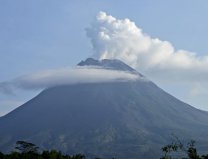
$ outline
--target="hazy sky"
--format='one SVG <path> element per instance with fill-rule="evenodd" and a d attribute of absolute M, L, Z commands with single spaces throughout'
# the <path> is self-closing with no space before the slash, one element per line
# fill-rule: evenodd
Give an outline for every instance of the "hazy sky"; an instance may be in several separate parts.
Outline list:
<path fill-rule="evenodd" d="M 91 40 L 86 34 L 86 28 L 92 28 L 92 24 L 100 11 L 103 11 L 112 16 L 118 19 L 123 19 L 127 18 L 131 21 L 147 35 L 153 39 L 157 38 L 163 41 L 169 41 L 175 50 L 185 50 L 189 52 L 195 53 L 196 59 L 205 58 L 208 54 L 207 38 L 208 32 L 207 30 L 208 26 L 207 18 L 208 12 L 208 1 L 202 0 L 198 1 L 182 0 L 184 1 L 176 0 L 172 1 L 162 0 L 134 0 L 121 2 L 117 0 L 111 1 L 100 1 L 90 0 L 86 1 L 76 0 L 29 0 L 0 0 L 0 82 L 4 82 L 12 80 L 25 74 L 31 74 L 49 69 L 55 69 L 73 66 L 82 60 L 93 54 Z M 206 71 L 202 73 L 195 73 L 196 79 L 192 81 L 192 77 L 187 76 L 191 80 L 173 81 L 172 77 L 168 77 L 166 70 L 164 73 L 164 77 L 158 78 L 158 72 L 151 73 L 140 68 L 136 69 L 147 76 L 168 92 L 188 103 L 196 107 L 203 109 L 208 110 L 208 96 L 206 80 Z M 33 91 L 17 90 L 12 94 L 9 92 L 0 93 L 0 115 L 4 114 L 19 105 L 34 97 L 40 91 Z M 173 76 L 183 76 L 175 71 Z"/>

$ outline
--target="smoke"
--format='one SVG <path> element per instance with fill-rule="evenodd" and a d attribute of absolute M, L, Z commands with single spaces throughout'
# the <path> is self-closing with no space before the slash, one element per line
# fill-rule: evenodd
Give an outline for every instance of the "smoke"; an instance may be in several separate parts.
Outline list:
<path fill-rule="evenodd" d="M 131 21 L 128 19 L 117 19 L 110 15 L 108 15 L 104 12 L 100 12 L 97 16 L 95 21 L 90 27 L 86 29 L 87 36 L 91 39 L 91 41 L 94 51 L 94 56 L 98 59 L 118 59 L 123 61 L 134 68 L 145 73 L 145 74 L 153 79 L 161 79 L 159 80 L 167 79 L 170 81 L 180 80 L 181 81 L 200 81 L 204 82 L 208 80 L 208 56 L 200 57 L 195 53 L 184 50 L 175 50 L 173 46 L 170 42 L 166 41 L 161 41 L 160 39 L 151 37 L 145 33 Z"/>
<path fill-rule="evenodd" d="M 37 90 L 60 85 L 65 85 L 81 83 L 91 83 L 106 82 L 129 81 L 136 80 L 144 78 L 139 76 L 138 74 L 134 74 L 129 72 L 112 70 L 99 68 L 100 67 L 87 67 L 81 66 L 83 67 L 67 68 L 58 69 L 42 71 L 37 73 L 22 76 L 10 81 L 0 83 L 0 92 L 9 94 L 14 92 L 12 91 L 18 88 L 25 90 Z"/>

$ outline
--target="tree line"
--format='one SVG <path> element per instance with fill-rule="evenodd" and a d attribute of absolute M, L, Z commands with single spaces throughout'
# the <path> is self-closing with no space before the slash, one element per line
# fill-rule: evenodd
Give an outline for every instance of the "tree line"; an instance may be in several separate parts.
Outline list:
<path fill-rule="evenodd" d="M 85 159 L 85 156 L 81 154 L 71 155 L 64 154 L 60 151 L 54 150 L 47 151 L 49 150 L 45 150 L 41 152 L 39 152 L 39 147 L 32 143 L 24 141 L 17 141 L 16 144 L 15 151 L 12 152 L 8 154 L 2 154 L 4 153 L 0 152 L 0 159 Z"/>
<path fill-rule="evenodd" d="M 39 147 L 32 143 L 24 141 L 17 141 L 16 144 L 15 150 L 8 154 L 3 154 L 5 153 L 0 152 L 0 159 L 86 159 L 85 155 L 80 154 L 72 155 L 64 154 L 60 151 L 54 150 L 49 150 L 51 151 L 45 150 L 39 153 Z M 176 137 L 176 141 L 175 141 L 170 144 L 166 145 L 161 149 L 163 153 L 162 157 L 159 159 L 208 159 L 208 154 L 204 155 L 199 155 L 195 146 L 195 141 L 192 140 L 185 145 L 177 138 Z M 97 159 L 102 159 L 100 158 L 94 158 Z"/>

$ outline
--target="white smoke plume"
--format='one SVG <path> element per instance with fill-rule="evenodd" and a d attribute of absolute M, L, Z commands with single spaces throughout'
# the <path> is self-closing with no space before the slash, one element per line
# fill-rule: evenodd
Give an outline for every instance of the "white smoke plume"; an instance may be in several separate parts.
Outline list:
<path fill-rule="evenodd" d="M 104 12 L 100 12 L 97 16 L 95 21 L 90 27 L 86 29 L 87 35 L 91 40 L 94 51 L 94 57 L 101 59 L 118 59 L 123 61 L 134 68 L 142 72 L 146 75 L 154 79 L 160 78 L 161 79 L 175 80 L 186 81 L 201 81 L 203 82 L 208 80 L 208 56 L 200 57 L 195 53 L 184 50 L 175 50 L 173 46 L 170 42 L 166 41 L 161 41 L 160 39 L 151 37 L 145 33 L 131 21 L 128 19 L 124 19 L 120 20 L 110 15 L 108 15 Z"/>

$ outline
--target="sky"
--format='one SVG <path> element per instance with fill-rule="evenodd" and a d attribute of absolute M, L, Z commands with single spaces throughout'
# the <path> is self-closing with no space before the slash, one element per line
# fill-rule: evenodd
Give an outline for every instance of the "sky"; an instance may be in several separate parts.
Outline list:
<path fill-rule="evenodd" d="M 155 83 L 167 92 L 199 109 L 208 110 L 208 95 L 206 82 L 208 79 L 207 62 L 208 48 L 206 44 L 208 32 L 208 23 L 206 19 L 208 14 L 208 2 L 204 0 L 196 1 L 185 0 L 181 1 L 177 0 L 172 1 L 160 0 L 133 0 L 121 2 L 117 0 L 113 1 L 108 0 L 104 1 L 88 0 L 90 1 L 72 0 L 63 0 L 59 1 L 55 0 L 17 0 L 0 0 L 0 78 L 1 88 L 5 88 L 0 93 L 0 116 L 5 114 L 24 103 L 39 93 L 42 89 L 17 89 L 13 92 L 6 88 L 7 83 L 28 75 L 40 74 L 46 70 L 62 70 L 67 67 L 73 67 L 82 60 L 92 56 L 99 58 L 117 58 L 122 60 L 133 67 Z M 122 48 L 119 44 L 118 41 L 122 41 Z M 125 52 L 131 52 L 129 57 Z M 151 59 L 158 60 L 152 62 Z"/>

